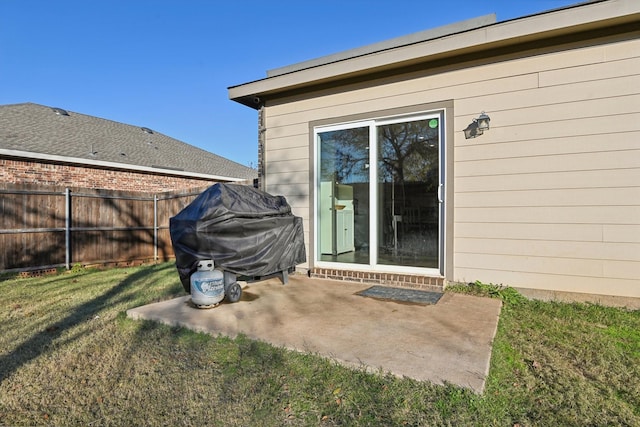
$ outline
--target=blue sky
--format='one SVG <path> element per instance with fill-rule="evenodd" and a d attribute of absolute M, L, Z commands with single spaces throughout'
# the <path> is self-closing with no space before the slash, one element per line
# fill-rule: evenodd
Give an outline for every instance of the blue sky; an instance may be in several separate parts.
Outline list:
<path fill-rule="evenodd" d="M 0 104 L 31 102 L 139 126 L 144 126 L 246 165 L 255 166 L 257 159 L 257 112 L 228 99 L 227 87 L 264 78 L 267 70 L 491 13 L 501 21 L 581 2 L 577 0 L 451 0 L 439 2 L 423 0 L 270 0 L 0 0 Z"/>

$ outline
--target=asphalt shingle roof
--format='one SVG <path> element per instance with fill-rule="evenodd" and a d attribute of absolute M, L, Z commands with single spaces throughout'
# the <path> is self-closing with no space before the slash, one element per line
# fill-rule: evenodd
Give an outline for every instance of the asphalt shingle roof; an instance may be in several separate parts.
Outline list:
<path fill-rule="evenodd" d="M 140 166 L 156 169 L 160 172 L 177 171 L 242 179 L 253 179 L 257 177 L 257 172 L 251 168 L 144 127 L 130 125 L 70 111 L 60 110 L 50 107 L 32 103 L 0 105 L 0 149 L 12 150 L 78 159 L 87 159 L 88 163 L 99 161 L 125 165 Z"/>

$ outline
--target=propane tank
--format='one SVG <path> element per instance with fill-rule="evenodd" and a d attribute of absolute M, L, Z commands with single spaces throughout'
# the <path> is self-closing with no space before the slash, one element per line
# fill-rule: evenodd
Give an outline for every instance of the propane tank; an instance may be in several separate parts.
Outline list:
<path fill-rule="evenodd" d="M 199 308 L 209 308 L 214 307 L 220 303 L 224 298 L 225 293 L 224 286 L 224 275 L 222 271 L 214 268 L 214 264 L 213 260 L 202 260 L 198 262 L 197 271 L 191 275 L 190 279 L 191 301 Z"/>

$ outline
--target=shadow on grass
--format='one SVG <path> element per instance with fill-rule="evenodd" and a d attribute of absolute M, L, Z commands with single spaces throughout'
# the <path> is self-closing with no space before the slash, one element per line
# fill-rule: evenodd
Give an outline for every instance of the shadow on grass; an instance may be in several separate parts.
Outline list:
<path fill-rule="evenodd" d="M 0 382 L 7 378 L 18 369 L 46 352 L 50 346 L 64 331 L 68 330 L 93 317 L 105 308 L 121 301 L 125 297 L 115 298 L 131 285 L 149 274 L 148 269 L 142 269 L 130 275 L 106 292 L 84 303 L 75 309 L 67 316 L 61 320 L 49 325 L 45 328 L 32 336 L 8 354 L 0 357 Z"/>

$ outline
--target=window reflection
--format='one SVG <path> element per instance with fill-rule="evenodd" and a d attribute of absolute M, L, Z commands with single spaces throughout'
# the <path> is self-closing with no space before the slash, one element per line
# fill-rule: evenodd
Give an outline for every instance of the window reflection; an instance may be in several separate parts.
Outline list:
<path fill-rule="evenodd" d="M 320 261 L 347 263 L 392 265 L 431 268 L 439 268 L 440 241 L 440 204 L 438 197 L 440 175 L 441 115 L 432 115 L 431 117 L 384 124 L 384 121 L 369 125 L 318 133 L 319 160 L 318 217 L 319 222 L 317 242 Z M 370 201 L 370 179 L 377 176 L 374 199 Z M 370 217 L 375 219 L 373 234 L 370 234 Z M 371 158 L 372 151 L 377 153 L 377 158 Z M 371 237 L 377 242 L 371 248 Z"/>
<path fill-rule="evenodd" d="M 434 268 L 438 268 L 438 235 L 439 223 L 438 218 L 439 206 L 437 195 L 439 180 L 439 122 L 432 119 L 377 126 L 378 154 L 378 263 L 382 264 L 414 266 Z"/>
<path fill-rule="evenodd" d="M 320 184 L 318 205 L 319 229 L 319 249 L 321 260 L 339 262 L 369 264 L 369 132 L 368 127 L 355 128 L 319 133 L 320 161 Z"/>

